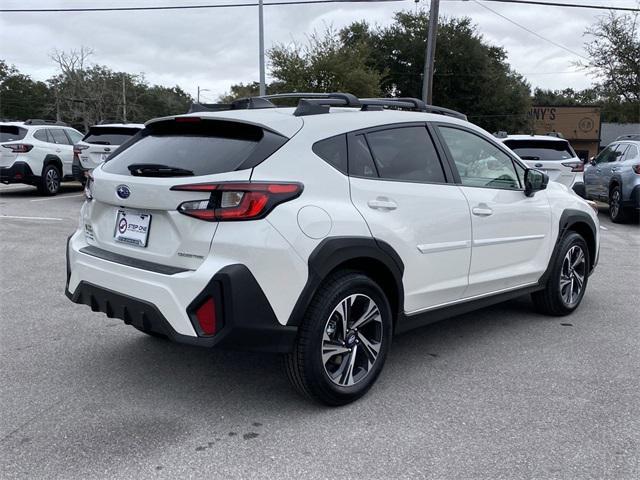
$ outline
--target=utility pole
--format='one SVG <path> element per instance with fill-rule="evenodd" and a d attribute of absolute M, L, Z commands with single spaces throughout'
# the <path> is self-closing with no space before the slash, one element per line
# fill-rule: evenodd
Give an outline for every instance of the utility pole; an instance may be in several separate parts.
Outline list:
<path fill-rule="evenodd" d="M 428 104 L 432 104 L 433 77 L 436 46 L 436 41 L 438 25 L 439 0 L 431 0 L 429 18 L 428 36 L 425 55 L 425 63 L 423 81 L 423 88 L 422 95 L 423 101 Z"/>
<path fill-rule="evenodd" d="M 259 0 L 258 8 L 259 10 L 259 84 L 259 92 L 260 96 L 266 95 L 265 72 L 264 42 L 264 28 L 263 5 L 263 0 Z"/>
<path fill-rule="evenodd" d="M 123 106 L 123 123 L 127 123 L 127 113 L 126 92 L 126 77 L 123 73 L 122 80 L 122 86 Z"/>

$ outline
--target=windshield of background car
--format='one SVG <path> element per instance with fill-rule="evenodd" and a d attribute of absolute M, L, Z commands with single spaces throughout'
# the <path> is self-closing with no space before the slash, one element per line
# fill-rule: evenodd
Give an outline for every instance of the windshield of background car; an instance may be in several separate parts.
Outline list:
<path fill-rule="evenodd" d="M 109 145 L 114 145 L 119 146 L 136 134 L 140 129 L 136 128 L 122 127 L 91 127 L 83 139 L 84 142 L 92 144 Z"/>
<path fill-rule="evenodd" d="M 576 156 L 568 142 L 562 141 L 532 140 L 507 140 L 503 142 L 523 160 L 538 160 L 545 161 L 564 160 L 572 158 Z"/>
<path fill-rule="evenodd" d="M 7 142 L 20 140 L 24 138 L 28 130 L 17 126 L 7 125 L 0 125 L 0 142 Z"/>

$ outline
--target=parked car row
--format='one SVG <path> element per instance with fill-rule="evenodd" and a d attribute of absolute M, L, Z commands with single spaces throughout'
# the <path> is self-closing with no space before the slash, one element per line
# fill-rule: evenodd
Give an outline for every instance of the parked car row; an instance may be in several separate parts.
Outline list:
<path fill-rule="evenodd" d="M 42 195 L 56 195 L 62 182 L 76 179 L 84 183 L 85 172 L 94 168 L 103 161 L 121 145 L 145 126 L 141 124 L 121 124 L 97 125 L 90 128 L 89 132 L 85 135 L 61 122 L 55 122 L 43 120 L 29 120 L 22 122 L 0 122 L 0 182 L 7 184 L 18 183 L 36 186 Z"/>
<path fill-rule="evenodd" d="M 567 140 L 560 137 L 547 135 L 500 135 L 501 141 L 518 155 L 527 166 L 539 169 L 548 174 L 550 179 L 563 184 L 585 199 L 607 203 L 612 221 L 621 222 L 629 220 L 640 208 L 640 134 L 620 137 L 608 146 L 586 164 L 580 160 Z"/>

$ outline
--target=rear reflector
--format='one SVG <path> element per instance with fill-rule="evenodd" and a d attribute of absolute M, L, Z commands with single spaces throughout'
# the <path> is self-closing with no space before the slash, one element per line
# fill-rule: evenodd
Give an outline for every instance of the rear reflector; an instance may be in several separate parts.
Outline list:
<path fill-rule="evenodd" d="M 640 174 L 640 164 L 636 164 L 638 165 L 633 165 L 632 167 L 633 171 L 637 174 Z"/>
<path fill-rule="evenodd" d="M 210 193 L 209 198 L 186 201 L 180 204 L 177 209 L 180 213 L 206 221 L 234 221 L 251 220 L 263 218 L 279 204 L 294 199 L 302 193 L 303 187 L 302 183 L 276 183 L 260 182 L 238 183 L 228 182 L 230 183 L 176 185 L 170 190 L 181 191 Z"/>
<path fill-rule="evenodd" d="M 215 335 L 217 327 L 215 303 L 213 298 L 208 298 L 196 311 L 195 313 L 202 335 Z"/>

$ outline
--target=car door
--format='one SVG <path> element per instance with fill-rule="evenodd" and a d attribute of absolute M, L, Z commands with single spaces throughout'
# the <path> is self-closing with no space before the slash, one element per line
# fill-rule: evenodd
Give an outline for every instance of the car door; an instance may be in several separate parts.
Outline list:
<path fill-rule="evenodd" d="M 599 176 L 599 181 L 600 179 L 599 188 L 601 193 L 601 197 L 608 202 L 609 192 L 609 187 L 613 176 L 620 164 L 620 160 L 623 158 L 629 144 L 620 143 L 615 146 L 611 155 L 607 156 L 607 161 L 596 166 L 600 169 Z"/>
<path fill-rule="evenodd" d="M 61 128 L 50 128 L 48 131 L 55 145 L 55 154 L 60 158 L 63 168 L 62 176 L 72 175 L 73 147 L 69 139 Z"/>
<path fill-rule="evenodd" d="M 380 128 L 348 135 L 349 152 L 348 158 L 352 202 L 365 219 L 373 236 L 391 246 L 400 256 L 404 264 L 403 286 L 405 295 L 404 308 L 407 313 L 412 313 L 459 299 L 466 288 L 471 251 L 471 229 L 468 203 L 459 188 L 452 183 L 453 177 L 449 168 L 438 155 L 425 123 Z"/>
<path fill-rule="evenodd" d="M 504 148 L 480 133 L 467 128 L 449 124 L 438 124 L 438 131 L 444 147 L 459 176 L 460 188 L 467 199 L 472 213 L 472 255 L 469 273 L 469 285 L 463 297 L 474 297 L 516 288 L 537 282 L 547 267 L 553 242 L 551 235 L 551 212 L 546 192 L 542 191 L 530 197 L 525 196 L 523 186 L 524 168 Z"/>

